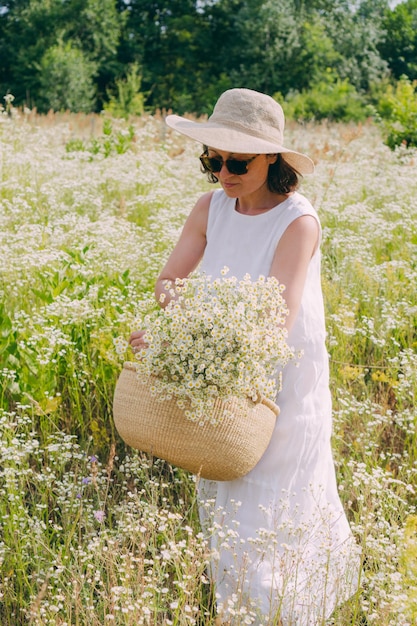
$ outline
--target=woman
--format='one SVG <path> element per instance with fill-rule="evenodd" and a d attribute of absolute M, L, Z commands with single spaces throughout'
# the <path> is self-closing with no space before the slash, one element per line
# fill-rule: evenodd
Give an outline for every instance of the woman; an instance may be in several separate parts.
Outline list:
<path fill-rule="evenodd" d="M 355 592 L 358 581 L 358 554 L 338 495 L 331 449 L 331 404 L 320 271 L 320 248 L 321 230 L 318 215 L 306 198 L 297 191 L 299 175 L 313 173 L 314 165 L 308 156 L 283 147 L 284 117 L 281 106 L 269 96 L 247 89 L 231 89 L 221 95 L 207 123 L 197 123 L 172 114 L 166 118 L 167 125 L 204 145 L 200 164 L 211 182 L 220 182 L 221 189 L 204 194 L 197 202 L 186 221 L 181 235 L 157 281 L 156 296 L 162 294 L 166 282 L 185 277 L 198 267 L 209 275 L 218 276 L 225 265 L 238 279 L 248 272 L 254 280 L 261 274 L 275 276 L 286 288 L 284 294 L 289 311 L 286 323 L 289 344 L 303 354 L 297 363 L 291 362 L 284 369 L 278 401 L 281 410 L 270 445 L 256 467 L 243 478 L 228 482 L 214 482 L 200 479 L 199 486 L 201 524 L 213 546 L 211 573 L 215 588 L 220 623 L 296 626 L 321 625 L 338 604 Z M 130 341 L 135 350 L 145 347 L 144 330 L 132 333 Z"/>

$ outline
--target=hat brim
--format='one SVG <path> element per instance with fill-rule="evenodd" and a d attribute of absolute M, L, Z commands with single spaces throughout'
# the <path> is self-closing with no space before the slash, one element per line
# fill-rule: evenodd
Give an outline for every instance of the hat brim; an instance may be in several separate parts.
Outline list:
<path fill-rule="evenodd" d="M 281 145 L 249 134 L 209 120 L 205 122 L 195 122 L 177 115 L 168 115 L 165 120 L 169 127 L 186 136 L 212 148 L 232 153 L 253 154 L 268 154 L 281 153 L 286 161 L 301 175 L 314 173 L 314 163 L 307 155 L 288 149 Z"/>

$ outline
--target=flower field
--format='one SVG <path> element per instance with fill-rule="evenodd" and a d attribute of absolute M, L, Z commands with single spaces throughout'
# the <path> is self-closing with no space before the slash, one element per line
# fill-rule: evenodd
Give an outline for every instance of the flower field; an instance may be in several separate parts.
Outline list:
<path fill-rule="evenodd" d="M 209 186 L 199 169 L 199 146 L 170 133 L 159 116 L 139 118 L 130 124 L 91 116 L 50 115 L 42 117 L 13 110 L 0 117 L 0 617 L 1 626 L 206 625 L 214 624 L 214 610 L 206 573 L 209 551 L 198 526 L 193 478 L 182 471 L 128 449 L 115 432 L 112 417 L 112 395 L 121 364 L 113 340 L 128 335 L 135 322 L 135 303 L 153 291 L 153 283 L 195 200 Z M 417 152 L 402 150 L 391 152 L 383 143 L 377 127 L 366 125 L 289 126 L 287 144 L 310 155 L 317 164 L 316 174 L 303 180 L 301 189 L 314 203 L 323 223 L 323 274 L 334 407 L 333 444 L 341 495 L 355 536 L 363 551 L 363 576 L 359 592 L 327 624 L 334 626 L 416 626 L 417 613 Z M 250 609 L 235 601 L 238 624 L 255 624 Z"/>

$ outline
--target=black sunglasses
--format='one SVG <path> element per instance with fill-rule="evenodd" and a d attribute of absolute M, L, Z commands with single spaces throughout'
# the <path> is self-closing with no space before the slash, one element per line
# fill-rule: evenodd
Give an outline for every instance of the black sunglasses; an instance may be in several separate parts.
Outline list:
<path fill-rule="evenodd" d="M 210 157 L 206 154 L 202 154 L 199 158 L 205 172 L 216 173 L 220 172 L 224 164 L 226 164 L 227 169 L 231 174 L 238 175 L 245 175 L 248 171 L 247 166 L 260 155 L 256 155 L 246 160 L 228 159 L 224 162 L 222 158 L 214 157 Z"/>

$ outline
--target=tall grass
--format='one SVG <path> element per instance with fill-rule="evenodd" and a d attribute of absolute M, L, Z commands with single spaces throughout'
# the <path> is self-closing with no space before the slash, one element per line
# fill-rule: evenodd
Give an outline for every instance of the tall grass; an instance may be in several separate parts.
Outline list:
<path fill-rule="evenodd" d="M 205 571 L 210 554 L 197 523 L 194 477 L 126 448 L 115 433 L 112 421 L 112 394 L 120 366 L 112 339 L 128 334 L 134 323 L 136 302 L 152 285 L 195 199 L 208 186 L 198 171 L 198 147 L 169 133 L 157 115 L 105 128 L 100 117 L 64 116 L 38 117 L 13 111 L 13 115 L 0 117 L 1 168 L 0 173 L 0 619 L 2 626 L 69 625 L 212 624 L 215 612 Z M 303 182 L 302 190 L 317 207 L 323 224 L 323 283 L 326 301 L 334 412 L 334 451 L 342 499 L 364 558 L 362 589 L 329 622 L 338 626 L 356 626 L 361 623 L 402 626 L 417 624 L 416 398 L 417 394 L 417 153 L 384 147 L 377 130 L 370 126 L 325 125 L 288 128 L 286 142 L 316 159 L 317 174 Z M 240 623 L 252 623 L 248 614 Z"/>

